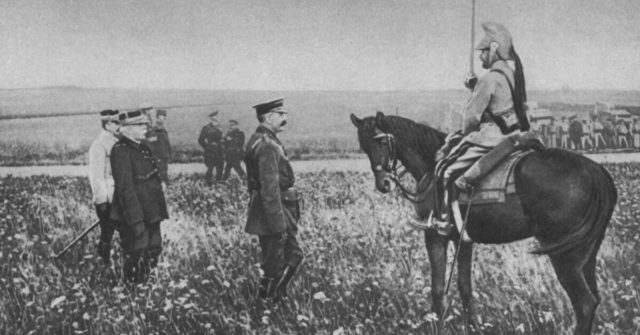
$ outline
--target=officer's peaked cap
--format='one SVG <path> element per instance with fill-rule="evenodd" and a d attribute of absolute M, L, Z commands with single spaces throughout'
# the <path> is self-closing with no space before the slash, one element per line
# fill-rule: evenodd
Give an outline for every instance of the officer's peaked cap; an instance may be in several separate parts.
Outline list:
<path fill-rule="evenodd" d="M 120 113 L 119 118 L 120 121 L 123 126 L 139 124 L 149 124 L 150 122 L 148 116 L 143 113 L 142 110 L 137 110 L 133 111 L 125 112 Z"/>
<path fill-rule="evenodd" d="M 502 59 L 507 60 L 511 59 L 512 37 L 508 30 L 502 25 L 498 23 L 492 22 L 481 23 L 485 33 L 485 35 L 476 47 L 477 50 L 481 50 L 486 49 L 490 47 L 491 42 L 495 42 L 499 44 L 497 51 L 497 53 Z"/>
<path fill-rule="evenodd" d="M 214 117 L 218 115 L 220 113 L 218 112 L 220 111 L 216 110 L 210 113 L 209 114 L 208 116 L 210 117 Z"/>
<path fill-rule="evenodd" d="M 234 119 L 230 119 L 232 120 L 229 120 L 230 125 L 231 124 L 238 125 L 238 121 Z"/>
<path fill-rule="evenodd" d="M 156 116 L 165 116 L 165 117 L 167 116 L 167 112 L 166 110 L 158 109 L 156 112 Z"/>
<path fill-rule="evenodd" d="M 277 99 L 258 104 L 252 107 L 256 110 L 257 115 L 263 115 L 270 112 L 286 112 L 283 107 L 283 98 L 279 98 Z"/>
<path fill-rule="evenodd" d="M 117 110 L 113 110 L 107 109 L 99 112 L 101 120 L 106 121 L 114 121 L 119 122 L 119 111 Z"/>

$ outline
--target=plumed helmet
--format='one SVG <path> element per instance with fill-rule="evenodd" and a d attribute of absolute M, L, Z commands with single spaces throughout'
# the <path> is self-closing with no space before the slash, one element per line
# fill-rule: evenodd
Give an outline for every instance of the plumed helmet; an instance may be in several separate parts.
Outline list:
<path fill-rule="evenodd" d="M 502 25 L 498 23 L 492 22 L 486 22 L 481 24 L 486 34 L 476 47 L 477 50 L 481 50 L 486 49 L 490 47 L 491 42 L 495 42 L 499 44 L 497 51 L 497 53 L 502 59 L 507 60 L 511 60 L 512 39 L 511 35 L 507 29 Z"/>

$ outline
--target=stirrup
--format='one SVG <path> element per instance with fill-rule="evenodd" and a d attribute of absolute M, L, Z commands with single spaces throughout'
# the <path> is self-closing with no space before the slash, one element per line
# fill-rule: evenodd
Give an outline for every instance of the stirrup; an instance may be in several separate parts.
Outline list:
<path fill-rule="evenodd" d="M 462 217 L 459 206 L 459 202 L 457 199 L 451 202 L 451 210 L 453 214 L 453 218 L 457 229 L 460 235 L 462 242 L 468 243 L 473 242 L 467 232 L 466 227 L 466 223 Z"/>

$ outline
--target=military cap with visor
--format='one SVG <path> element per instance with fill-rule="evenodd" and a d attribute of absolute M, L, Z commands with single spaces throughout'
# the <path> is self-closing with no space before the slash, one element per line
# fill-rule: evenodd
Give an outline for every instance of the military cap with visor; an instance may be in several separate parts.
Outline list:
<path fill-rule="evenodd" d="M 216 110 L 208 114 L 209 117 L 214 117 L 218 115 L 220 113 L 218 112 L 220 111 Z"/>
<path fill-rule="evenodd" d="M 166 110 L 158 109 L 156 112 L 156 116 L 165 116 L 165 117 L 167 116 L 167 112 Z"/>
<path fill-rule="evenodd" d="M 476 50 L 484 50 L 490 48 L 490 43 L 495 42 L 499 44 L 497 51 L 498 56 L 504 60 L 508 60 L 512 59 L 511 55 L 512 43 L 512 39 L 511 35 L 507 29 L 502 25 L 498 23 L 494 22 L 486 22 L 481 24 L 483 29 L 484 29 L 485 35 L 476 47 Z"/>
<path fill-rule="evenodd" d="M 279 98 L 277 99 L 258 104 L 252 107 L 255 108 L 255 109 L 258 116 L 266 114 L 270 112 L 283 113 L 287 113 L 283 106 L 283 98 Z"/>
<path fill-rule="evenodd" d="M 119 111 L 117 110 L 112 110 L 108 109 L 106 110 L 100 111 L 100 117 L 102 121 L 108 121 L 119 122 Z"/>
<path fill-rule="evenodd" d="M 137 125 L 149 125 L 150 121 L 147 115 L 140 110 L 133 111 L 125 112 L 120 113 L 119 118 L 122 126 Z"/>

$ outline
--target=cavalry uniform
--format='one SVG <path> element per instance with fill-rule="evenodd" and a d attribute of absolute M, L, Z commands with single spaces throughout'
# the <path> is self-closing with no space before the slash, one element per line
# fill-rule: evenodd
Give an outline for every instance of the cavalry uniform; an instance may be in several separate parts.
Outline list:
<path fill-rule="evenodd" d="M 232 129 L 224 136 L 225 165 L 223 179 L 225 180 L 229 177 L 232 167 L 240 177 L 244 179 L 245 173 L 242 168 L 241 164 L 244 155 L 243 148 L 245 141 L 245 134 L 238 129 Z"/>
<path fill-rule="evenodd" d="M 112 148 L 118 140 L 118 137 L 113 133 L 103 128 L 96 139 L 91 144 L 89 150 L 89 180 L 92 193 L 92 201 L 96 209 L 96 212 L 100 221 L 100 235 L 97 248 L 97 253 L 106 263 L 110 262 L 111 243 L 115 230 L 115 228 L 108 215 L 113 197 L 114 187 L 114 183 L 111 171 L 110 160 L 110 155 Z M 100 112 L 102 122 L 118 122 L 118 116 L 119 112 L 116 110 L 107 110 Z"/>
<path fill-rule="evenodd" d="M 168 171 L 168 164 L 171 158 L 171 147 L 167 129 L 164 124 L 156 123 L 150 131 L 147 141 L 149 147 L 156 158 L 159 174 L 161 179 L 165 184 L 169 184 Z M 166 110 L 157 110 L 157 116 L 163 115 L 166 116 Z"/>
<path fill-rule="evenodd" d="M 449 162 L 444 173 L 445 184 L 453 176 L 457 177 L 459 171 L 463 171 L 501 142 L 519 130 L 506 134 L 501 129 L 495 121 L 496 117 L 502 119 L 507 128 L 513 128 L 519 124 L 513 105 L 511 89 L 514 80 L 513 71 L 504 60 L 498 60 L 491 66 L 491 70 L 479 79 L 471 96 L 464 107 L 464 123 L 462 131 L 464 137 L 457 146 L 453 148 L 445 159 Z"/>
<path fill-rule="evenodd" d="M 126 280 L 137 282 L 141 282 L 146 280 L 150 269 L 156 266 L 162 250 L 162 243 L 160 227 L 160 222 L 169 216 L 155 159 L 150 150 L 144 143 L 135 141 L 124 136 L 113 147 L 111 155 L 111 164 L 115 186 L 111 218 L 117 222 L 116 226 L 120 233 L 124 258 L 123 271 Z M 137 111 L 126 113 L 125 121 L 138 122 L 147 118 Z"/>
<path fill-rule="evenodd" d="M 222 180 L 222 172 L 224 165 L 224 154 L 222 144 L 222 132 L 219 127 L 211 123 L 210 123 L 202 128 L 198 140 L 198 142 L 204 150 L 204 159 L 207 170 L 205 176 L 207 183 L 211 183 L 213 170 L 215 167 L 216 171 L 216 180 Z M 218 113 L 216 112 L 210 114 L 210 116 L 214 116 Z"/>
<path fill-rule="evenodd" d="M 529 126 L 524 107 L 526 96 L 524 91 L 522 67 L 519 58 L 513 48 L 511 36 L 504 26 L 491 22 L 481 24 L 486 34 L 476 48 L 482 51 L 483 65 L 489 71 L 480 78 L 473 88 L 473 92 L 465 104 L 463 112 L 463 124 L 460 134 L 462 138 L 457 144 L 452 145 L 455 133 L 449 136 L 439 154 L 446 156 L 438 163 L 436 174 L 441 177 L 432 188 L 435 192 L 435 220 L 442 220 L 450 202 L 456 198 L 457 194 L 456 188 L 451 189 L 452 193 L 447 194 L 451 181 L 455 180 L 457 188 L 465 190 L 473 186 L 474 178 L 478 178 L 480 171 L 474 171 L 469 177 L 464 173 L 479 159 L 503 142 L 507 143 L 509 138 L 519 136 L 522 130 L 529 131 Z M 517 73 L 507 64 L 507 60 L 515 60 Z M 461 232 L 463 241 L 471 240 L 465 232 Z M 491 45 L 495 43 L 499 46 L 494 49 Z"/>
<path fill-rule="evenodd" d="M 292 168 L 281 143 L 273 131 L 266 126 L 261 124 L 248 142 L 245 157 L 248 178 L 247 182 L 250 195 L 249 209 L 245 231 L 250 234 L 258 235 L 262 253 L 262 267 L 264 274 L 260 286 L 260 297 L 273 297 L 277 294 L 286 295 L 286 286 L 304 257 L 296 237 L 300 215 L 298 195 L 293 187 L 295 180 Z M 255 106 L 258 113 L 269 113 L 269 108 L 275 104 L 271 102 Z"/>

